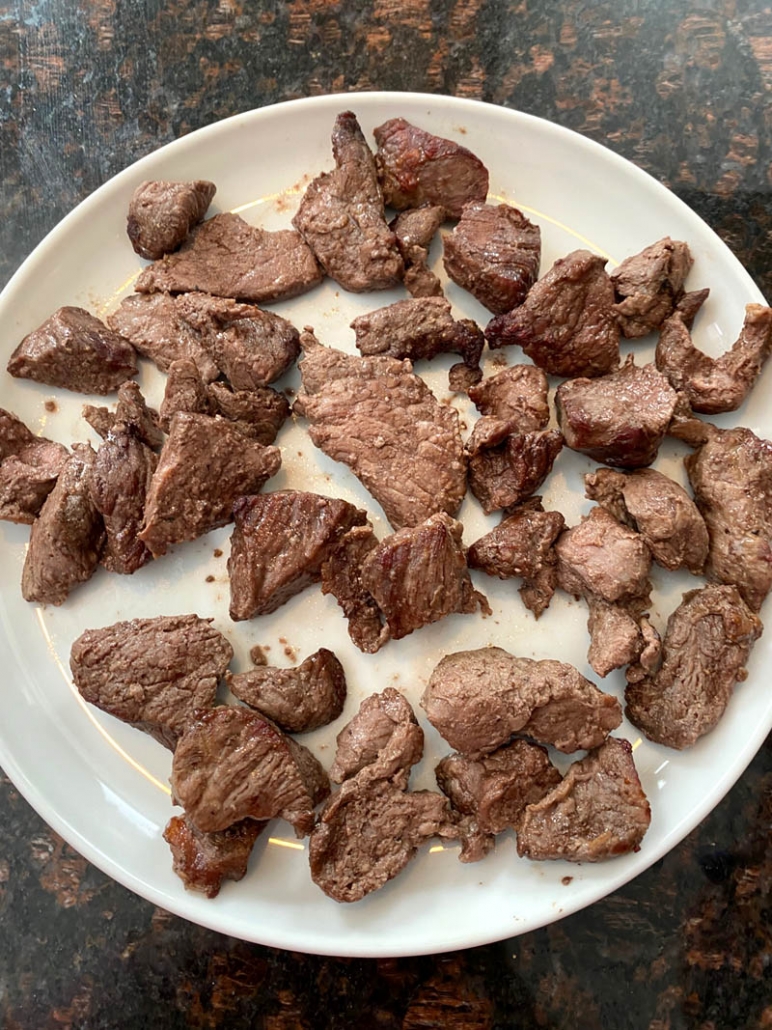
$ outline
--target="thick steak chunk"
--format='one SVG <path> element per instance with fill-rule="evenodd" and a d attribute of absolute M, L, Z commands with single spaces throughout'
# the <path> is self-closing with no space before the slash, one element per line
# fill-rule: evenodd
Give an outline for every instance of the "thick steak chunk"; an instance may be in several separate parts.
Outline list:
<path fill-rule="evenodd" d="M 342 537 L 329 553 L 321 568 L 322 592 L 335 597 L 347 620 L 349 636 L 356 646 L 365 653 L 376 653 L 390 638 L 389 627 L 383 623 L 383 614 L 372 596 L 362 583 L 361 572 L 363 560 L 379 544 L 369 524 L 354 527 Z"/>
<path fill-rule="evenodd" d="M 635 603 L 628 607 L 610 604 L 590 594 L 587 599 L 589 609 L 588 628 L 591 639 L 588 655 L 588 660 L 595 673 L 602 678 L 615 669 L 633 663 L 649 671 L 656 663 L 659 656 L 661 645 L 658 634 L 645 617 L 638 616 Z"/>
<path fill-rule="evenodd" d="M 202 220 L 216 192 L 216 186 L 209 181 L 197 180 L 192 182 L 146 181 L 141 183 L 133 193 L 129 207 L 127 223 L 127 232 L 136 253 L 145 259 L 155 260 L 176 249 L 187 237 L 191 229 Z"/>
<path fill-rule="evenodd" d="M 0 519 L 26 524 L 32 524 L 54 486 L 58 476 L 69 456 L 67 449 L 62 445 L 42 437 L 35 436 L 24 422 L 8 411 L 0 408 Z"/>
<path fill-rule="evenodd" d="M 170 846 L 173 858 L 173 869 L 188 890 L 200 892 L 212 899 L 218 895 L 224 880 L 240 881 L 246 873 L 249 858 L 255 843 L 268 823 L 245 819 L 221 831 L 206 834 L 197 829 L 188 816 L 173 816 L 164 831 L 164 838 Z"/>
<path fill-rule="evenodd" d="M 181 412 L 210 415 L 215 413 L 206 386 L 194 361 L 189 358 L 182 358 L 173 362 L 168 371 L 163 400 L 160 409 L 160 420 L 164 429 L 168 434 L 174 414 Z"/>
<path fill-rule="evenodd" d="M 548 382 L 545 373 L 534 365 L 519 364 L 510 366 L 470 387 L 468 395 L 483 416 L 489 416 L 502 421 L 515 421 L 521 433 L 534 432 L 545 428 L 549 421 Z"/>
<path fill-rule="evenodd" d="M 160 417 L 158 412 L 148 407 L 137 382 L 130 381 L 119 386 L 117 403 L 115 412 L 110 411 L 107 407 L 100 406 L 84 405 L 82 411 L 83 417 L 104 440 L 118 423 L 131 423 L 140 440 L 153 450 L 160 450 L 165 438 L 164 433 L 160 427 Z"/>
<path fill-rule="evenodd" d="M 637 254 L 624 260 L 611 276 L 617 301 L 613 310 L 625 338 L 640 338 L 659 328 L 672 313 L 677 303 L 682 298 L 685 279 L 693 264 L 688 244 L 665 237 Z"/>
<path fill-rule="evenodd" d="M 555 460 L 562 449 L 564 441 L 561 433 L 557 430 L 524 433 L 519 430 L 519 419 L 502 421 L 491 416 L 484 416 L 477 421 L 465 448 L 468 456 L 468 477 L 470 490 L 479 501 L 486 514 L 519 504 L 533 494 L 543 483 L 551 471 Z"/>
<path fill-rule="evenodd" d="M 290 414 L 290 405 L 285 396 L 270 387 L 259 387 L 249 390 L 231 390 L 225 383 L 211 383 L 207 390 L 208 396 L 217 414 L 238 424 L 240 428 L 260 443 L 266 446 L 273 443 L 280 429 Z"/>
<path fill-rule="evenodd" d="M 411 768 L 421 759 L 424 743 L 424 734 L 408 701 L 396 689 L 389 688 L 365 698 L 356 714 L 337 736 L 337 751 L 330 772 L 331 781 L 341 784 L 367 767 L 375 767 L 379 775 L 385 775 L 392 779 L 396 778 L 406 788 Z"/>

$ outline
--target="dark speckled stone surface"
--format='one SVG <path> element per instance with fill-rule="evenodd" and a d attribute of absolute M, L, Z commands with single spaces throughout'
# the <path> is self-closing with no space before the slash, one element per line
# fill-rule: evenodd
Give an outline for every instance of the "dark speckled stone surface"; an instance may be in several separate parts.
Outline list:
<path fill-rule="evenodd" d="M 349 4 L 317 0 L 249 3 L 235 0 L 19 0 L 0 4 L 0 277 L 4 283 L 34 246 L 73 206 L 110 176 L 161 144 L 227 115 L 278 101 L 322 92 L 398 88 L 479 98 L 548 117 L 609 146 L 667 184 L 719 232 L 768 295 L 772 293 L 772 91 L 772 10 L 757 0 L 624 0 L 590 3 L 585 0 L 373 0 Z M 351 961 L 289 954 L 229 939 L 170 916 L 127 892 L 84 861 L 43 824 L 6 779 L 0 779 L 0 1025 L 6 1030 L 121 1027 L 418 1028 L 597 1030 L 719 1030 L 772 1027 L 772 746 L 769 740 L 732 792 L 691 836 L 642 877 L 590 909 L 538 932 L 467 952 L 414 959 Z"/>

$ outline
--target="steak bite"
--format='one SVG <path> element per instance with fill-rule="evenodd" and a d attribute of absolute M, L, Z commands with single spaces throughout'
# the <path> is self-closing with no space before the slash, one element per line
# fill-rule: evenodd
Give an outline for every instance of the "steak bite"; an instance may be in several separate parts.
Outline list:
<path fill-rule="evenodd" d="M 232 520 L 234 501 L 240 497 L 258 492 L 269 478 L 276 474 L 281 464 L 281 453 L 276 447 L 265 447 L 247 436 L 234 425 L 224 420 L 203 415 L 180 412 L 173 417 L 168 438 L 161 453 L 147 496 L 145 522 L 140 537 L 156 557 L 165 553 L 169 546 L 196 538 Z"/>
<path fill-rule="evenodd" d="M 533 432 L 545 428 L 549 421 L 548 382 L 545 373 L 534 365 L 519 364 L 507 367 L 495 374 L 486 378 L 468 390 L 468 395 L 482 415 L 505 421 L 517 421 L 520 433 Z"/>
<path fill-rule="evenodd" d="M 43 506 L 69 456 L 67 448 L 60 444 L 42 437 L 36 437 L 23 421 L 7 410 L 0 409 L 0 519 L 25 524 L 32 524 Z"/>
<path fill-rule="evenodd" d="M 187 815 L 172 817 L 162 834 L 172 850 L 174 872 L 181 879 L 188 890 L 200 892 L 212 899 L 218 895 L 224 880 L 240 881 L 246 873 L 249 858 L 256 841 L 267 825 L 265 821 L 261 822 L 251 819 L 244 819 L 223 830 L 212 833 L 204 833 L 197 829 Z"/>
<path fill-rule="evenodd" d="M 78 392 L 104 395 L 114 392 L 123 383 L 137 374 L 136 354 L 130 342 L 82 308 L 68 306 L 60 308 L 33 332 L 29 333 L 15 349 L 8 363 L 7 370 L 14 377 L 28 379 L 51 386 Z"/>
<path fill-rule="evenodd" d="M 591 640 L 588 652 L 589 663 L 598 676 L 603 678 L 615 669 L 636 663 L 636 669 L 647 673 L 656 665 L 661 649 L 661 642 L 657 632 L 645 616 L 635 617 L 627 607 L 607 603 L 591 595 L 587 599 L 589 609 L 588 628 Z"/>
<path fill-rule="evenodd" d="M 140 440 L 153 450 L 160 450 L 164 441 L 164 434 L 161 429 L 159 413 L 148 407 L 138 384 L 133 381 L 122 383 L 118 390 L 118 398 L 115 412 L 111 412 L 108 408 L 84 405 L 82 411 L 83 416 L 102 439 L 107 439 L 108 435 L 118 423 L 131 423 Z"/>
<path fill-rule="evenodd" d="M 144 270 L 137 280 L 135 289 L 140 293 L 184 293 L 196 291 L 257 304 L 294 297 L 306 292 L 321 281 L 322 273 L 311 250 L 296 230 L 267 231 L 249 224 L 236 214 L 222 212 L 196 227 L 177 253 L 167 255 Z"/>
<path fill-rule="evenodd" d="M 372 596 L 384 615 L 392 640 L 400 639 L 417 629 L 454 613 L 474 613 L 479 606 L 484 613 L 491 614 L 487 599 L 474 589 L 469 574 L 461 541 L 463 526 L 441 511 L 416 527 L 407 527 L 382 540 L 363 560 L 360 574 L 362 585 Z"/>
<path fill-rule="evenodd" d="M 171 779 L 173 800 L 184 808 L 191 822 L 201 831 L 209 833 L 221 831 L 245 818 L 264 820 L 280 817 L 291 823 L 299 837 L 307 835 L 314 826 L 314 809 L 329 793 L 329 780 L 321 765 L 308 749 L 297 743 L 256 712 L 234 706 L 220 706 L 199 714 L 189 723 L 174 752 Z"/>
<path fill-rule="evenodd" d="M 659 328 L 672 313 L 683 295 L 684 282 L 693 264 L 693 260 L 688 244 L 665 237 L 637 254 L 624 260 L 611 276 L 617 302 L 613 310 L 624 336 L 629 339 L 640 338 Z"/>
<path fill-rule="evenodd" d="M 485 201 L 489 184 L 489 174 L 483 163 L 468 149 L 455 142 L 432 134 L 400 118 L 393 118 L 373 130 L 378 149 L 375 161 L 386 204 L 398 210 L 429 204 L 441 206 L 449 217 L 459 218 L 466 203 L 473 201 Z"/>
<path fill-rule="evenodd" d="M 274 611 L 296 594 L 320 579 L 322 566 L 342 536 L 354 525 L 364 525 L 367 513 L 342 500 L 306 492 L 283 490 L 256 496 L 244 496 L 234 504 L 235 523 L 228 566 L 231 594 L 230 615 L 235 622 Z"/>
<path fill-rule="evenodd" d="M 385 776 L 406 788 L 412 766 L 419 762 L 423 753 L 424 735 L 409 703 L 400 692 L 390 687 L 364 699 L 357 713 L 337 736 L 337 749 L 329 778 L 335 783 L 343 783 L 368 766 L 381 777 Z"/>
<path fill-rule="evenodd" d="M 333 547 L 321 567 L 322 593 L 334 595 L 348 622 L 348 633 L 354 644 L 364 653 L 376 653 L 390 638 L 389 627 L 383 623 L 383 614 L 375 600 L 362 583 L 361 572 L 363 560 L 379 544 L 370 524 L 352 527 Z"/>
<path fill-rule="evenodd" d="M 552 267 L 531 289 L 521 306 L 492 320 L 484 333 L 491 349 L 513 344 L 519 345 L 535 364 L 549 374 L 566 377 L 602 377 L 619 366 L 619 328 L 613 316 L 614 289 L 605 270 L 606 259 L 585 250 L 578 250 L 556 261 Z"/>
<path fill-rule="evenodd" d="M 689 747 L 715 727 L 731 698 L 735 683 L 746 678 L 747 672 L 744 666 L 753 645 L 762 632 L 762 622 L 749 609 L 734 586 L 709 585 L 703 588 L 686 593 L 681 604 L 669 618 L 663 645 L 662 664 L 654 674 L 626 686 L 627 717 L 653 741 L 678 749 Z"/>
<path fill-rule="evenodd" d="M 208 415 L 214 414 L 213 406 L 205 384 L 194 361 L 189 358 L 182 358 L 173 362 L 169 369 L 160 410 L 161 424 L 166 432 L 169 432 L 173 416 L 179 412 Z"/>
<path fill-rule="evenodd" d="M 390 227 L 395 234 L 398 247 L 405 265 L 404 284 L 409 293 L 415 298 L 428 297 L 443 297 L 443 290 L 440 280 L 428 266 L 428 251 L 431 241 L 445 218 L 444 208 L 434 205 L 428 205 L 403 211 L 390 223 Z"/>
<path fill-rule="evenodd" d="M 231 390 L 225 383 L 212 383 L 207 390 L 208 396 L 217 414 L 234 423 L 260 443 L 266 446 L 272 444 L 290 413 L 290 405 L 285 396 L 270 387 L 258 387 L 252 390 Z"/>
<path fill-rule="evenodd" d="M 468 477 L 470 490 L 479 501 L 486 514 L 519 504 L 533 494 L 543 484 L 564 444 L 563 435 L 557 430 L 542 432 L 520 432 L 518 419 L 502 421 L 487 415 L 477 421 L 465 448 L 468 458 Z"/>
<path fill-rule="evenodd" d="M 651 821 L 651 810 L 634 765 L 631 746 L 627 740 L 609 737 L 604 744 L 580 761 L 573 763 L 561 783 L 539 801 L 527 807 L 517 837 L 518 855 L 534 860 L 602 861 L 638 850 Z"/>
<path fill-rule="evenodd" d="M 541 236 L 539 227 L 530 222 L 522 212 L 508 204 L 490 205 L 482 202 L 470 202 L 464 207 L 459 221 L 451 233 L 444 236 L 444 267 L 449 277 L 495 314 L 501 315 L 522 304 L 538 276 L 541 254 Z"/>
<path fill-rule="evenodd" d="M 71 645 L 70 664 L 74 682 L 84 699 L 107 713 L 151 734 L 154 738 L 173 750 L 178 739 L 197 711 L 214 706 L 218 686 L 233 655 L 233 649 L 224 636 L 211 625 L 212 621 L 192 614 L 122 621 L 101 629 L 87 630 Z"/>
<path fill-rule="evenodd" d="M 191 229 L 202 220 L 216 192 L 216 186 L 209 181 L 198 180 L 190 182 L 145 181 L 136 188 L 130 200 L 127 223 L 127 232 L 136 253 L 145 259 L 155 260 L 176 249 L 187 237 Z"/>
<path fill-rule="evenodd" d="M 322 648 L 306 659 L 299 667 L 289 669 L 266 666 L 256 667 L 245 672 L 227 675 L 227 684 L 234 696 L 270 719 L 283 730 L 290 733 L 302 733 L 321 727 L 335 720 L 342 712 L 346 696 L 346 683 L 344 671 L 337 657 L 329 650 Z"/>
<path fill-rule="evenodd" d="M 598 379 L 579 378 L 565 382 L 558 387 L 556 397 L 558 419 L 567 446 L 605 464 L 627 468 L 645 467 L 653 462 L 676 409 L 677 396 L 665 377 L 651 363 L 638 368 L 631 355 L 622 368 Z"/>
<path fill-rule="evenodd" d="M 43 504 L 39 516 L 32 525 L 29 543 L 22 573 L 21 589 L 24 600 L 46 604 L 61 605 L 75 586 L 90 579 L 96 568 L 105 537 L 104 523 L 91 498 L 91 482 L 95 453 L 88 444 L 74 444 L 71 455 L 61 469 L 55 485 Z"/>
<path fill-rule="evenodd" d="M 304 414 L 304 397 L 322 392 L 331 382 L 343 379 L 357 379 L 366 380 L 380 376 L 410 374 L 413 367 L 409 360 L 399 360 L 387 355 L 365 357 L 349 354 L 336 348 L 324 346 L 318 340 L 309 326 L 300 335 L 300 343 L 303 353 L 303 359 L 298 366 L 302 376 L 302 389 L 293 408 L 299 414 Z"/>
<path fill-rule="evenodd" d="M 391 288 L 399 284 L 404 274 L 404 266 L 395 235 L 386 223 L 383 196 L 377 179 L 374 159 L 354 114 L 346 111 L 337 117 L 332 135 L 332 146 L 336 167 L 334 171 L 320 175 L 309 184 L 292 222 L 315 255 L 325 272 L 345 289 L 354 292 Z"/>
<path fill-rule="evenodd" d="M 570 665 L 552 660 L 537 661 L 516 657 L 496 646 L 457 653 L 444 656 L 433 672 L 421 702 L 429 720 L 455 750 L 471 756 L 481 755 L 495 750 L 517 733 L 566 752 L 597 747 L 622 720 L 621 706 L 615 698 L 602 692 Z"/>
<path fill-rule="evenodd" d="M 656 366 L 667 378 L 674 389 L 685 394 L 693 411 L 711 414 L 734 411 L 743 403 L 757 379 L 772 350 L 772 308 L 757 304 L 748 304 L 746 308 L 745 320 L 740 335 L 729 351 L 714 359 L 696 348 L 682 316 L 677 312 L 667 319 L 662 327 L 655 355 Z"/>

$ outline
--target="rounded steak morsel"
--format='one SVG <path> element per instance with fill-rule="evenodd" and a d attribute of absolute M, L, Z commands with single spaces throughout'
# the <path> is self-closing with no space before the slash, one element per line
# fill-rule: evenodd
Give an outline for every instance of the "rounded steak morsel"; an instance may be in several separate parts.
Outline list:
<path fill-rule="evenodd" d="M 376 766 L 378 772 L 393 779 L 398 773 L 400 782 L 406 787 L 411 767 L 419 761 L 423 752 L 424 734 L 408 701 L 395 688 L 386 688 L 383 692 L 371 695 L 363 701 L 358 712 L 337 736 L 337 752 L 329 774 L 334 783 L 343 783 L 367 766 Z"/>
<path fill-rule="evenodd" d="M 268 824 L 250 819 L 243 820 L 222 831 L 206 834 L 197 829 L 187 816 L 174 816 L 167 825 L 163 835 L 172 850 L 174 872 L 180 877 L 187 889 L 203 893 L 210 898 L 217 896 L 225 879 L 240 881 L 246 873 L 248 861 L 256 840 Z"/>
<path fill-rule="evenodd" d="M 665 237 L 633 256 L 626 258 L 617 268 L 611 276 L 618 302 L 614 306 L 614 313 L 624 336 L 629 339 L 640 338 L 660 327 L 664 320 L 670 316 L 683 294 L 683 284 L 694 262 L 687 243 Z"/>
<path fill-rule="evenodd" d="M 146 181 L 138 186 L 131 198 L 127 221 L 127 232 L 135 252 L 145 259 L 155 260 L 176 249 L 186 238 L 191 229 L 202 220 L 216 192 L 215 184 L 202 179 L 190 182 Z"/>

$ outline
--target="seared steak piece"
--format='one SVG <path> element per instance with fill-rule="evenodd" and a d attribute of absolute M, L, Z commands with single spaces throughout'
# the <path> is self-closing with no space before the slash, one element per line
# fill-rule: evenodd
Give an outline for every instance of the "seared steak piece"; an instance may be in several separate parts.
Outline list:
<path fill-rule="evenodd" d="M 237 423 L 239 427 L 263 445 L 272 444 L 290 413 L 290 405 L 285 396 L 270 387 L 259 387 L 252 390 L 232 390 L 222 383 L 212 383 L 207 390 L 208 396 L 215 409 L 216 413 L 229 420 Z"/>
<path fill-rule="evenodd" d="M 322 648 L 309 657 L 297 668 L 278 668 L 265 665 L 240 673 L 226 675 L 228 686 L 234 696 L 270 719 L 286 732 L 301 733 L 326 725 L 336 719 L 342 712 L 346 696 L 346 683 L 344 671 L 337 657 L 329 650 Z"/>
<path fill-rule="evenodd" d="M 521 306 L 492 320 L 484 333 L 491 349 L 518 343 L 536 365 L 549 374 L 566 377 L 595 377 L 605 375 L 619 366 L 619 328 L 613 316 L 614 289 L 605 270 L 606 259 L 585 250 L 578 250 L 556 261 L 552 268 L 532 287 Z"/>
<path fill-rule="evenodd" d="M 710 293 L 709 287 L 703 289 L 689 292 L 683 294 L 674 308 L 674 312 L 680 315 L 687 328 L 691 328 L 693 322 L 697 314 L 708 297 Z"/>
<path fill-rule="evenodd" d="M 322 566 L 339 540 L 352 526 L 365 524 L 367 513 L 344 501 L 306 492 L 285 490 L 241 498 L 234 506 L 235 523 L 228 566 L 231 594 L 230 615 L 236 622 L 274 611 L 293 596 L 320 579 Z"/>
<path fill-rule="evenodd" d="M 175 250 L 187 237 L 191 229 L 202 220 L 216 192 L 216 186 L 209 181 L 198 180 L 190 182 L 148 181 L 141 183 L 133 193 L 129 207 L 127 223 L 127 232 L 135 252 L 144 258 L 152 260 L 158 259 Z"/>
<path fill-rule="evenodd" d="M 187 889 L 205 894 L 209 899 L 218 896 L 224 880 L 239 881 L 244 877 L 252 850 L 257 839 L 267 825 L 266 821 L 261 822 L 251 819 L 245 819 L 223 830 L 212 833 L 204 833 L 197 829 L 187 815 L 172 817 L 162 834 L 172 850 L 174 872 L 179 876 Z"/>
<path fill-rule="evenodd" d="M 495 314 L 501 315 L 522 304 L 538 276 L 541 254 L 541 231 L 518 209 L 506 204 L 490 205 L 483 202 L 469 202 L 463 209 L 460 220 L 451 233 L 444 236 L 444 267 L 449 277 Z"/>
<path fill-rule="evenodd" d="M 659 328 L 672 313 L 677 303 L 682 298 L 684 282 L 693 264 L 688 244 L 665 237 L 637 254 L 624 260 L 611 275 L 617 301 L 614 307 L 614 313 L 624 336 L 629 339 L 640 338 Z"/>
<path fill-rule="evenodd" d="M 291 230 L 271 232 L 250 225 L 237 214 L 221 213 L 204 222 L 193 231 L 180 250 L 161 259 L 144 270 L 136 281 L 136 290 L 141 293 L 184 293 L 196 291 L 257 304 L 297 296 L 306 292 L 321 281 L 322 273 L 311 250 L 298 232 Z"/>
<path fill-rule="evenodd" d="M 379 775 L 398 780 L 406 789 L 411 767 L 420 761 L 423 752 L 424 734 L 408 701 L 396 689 L 389 688 L 365 698 L 356 714 L 337 736 L 337 749 L 329 778 L 336 783 L 342 783 L 354 776 L 367 766 L 376 768 Z"/>
<path fill-rule="evenodd" d="M 508 367 L 469 388 L 468 395 L 483 416 L 490 416 L 503 421 L 516 421 L 520 432 L 524 433 L 537 431 L 546 427 L 549 421 L 548 384 L 545 372 L 533 365 L 520 364 Z"/>
<path fill-rule="evenodd" d="M 642 469 L 626 474 L 607 468 L 601 468 L 584 476 L 587 497 L 599 503 L 619 521 L 641 534 L 658 564 L 671 571 L 685 567 L 694 574 L 701 574 L 707 556 L 709 543 L 707 529 L 695 503 L 682 487 L 661 472 L 651 469 Z"/>
<path fill-rule="evenodd" d="M 71 645 L 70 664 L 74 682 L 84 699 L 107 713 L 151 734 L 155 739 L 172 749 L 197 710 L 213 707 L 218 686 L 233 655 L 232 647 L 222 634 L 211 625 L 212 620 L 192 614 L 122 621 L 101 629 L 87 630 Z"/>
<path fill-rule="evenodd" d="M 32 524 L 54 486 L 58 476 L 70 455 L 65 446 L 44 438 L 35 436 L 23 421 L 7 410 L 0 409 L 0 519 L 26 524 Z"/>
<path fill-rule="evenodd" d="M 634 663 L 648 671 L 656 664 L 661 648 L 658 634 L 645 617 L 636 617 L 624 606 L 610 604 L 589 594 L 587 601 L 589 609 L 588 628 L 591 639 L 587 660 L 598 676 L 603 678 L 613 670 Z"/>
<path fill-rule="evenodd" d="M 682 603 L 669 618 L 663 645 L 662 664 L 654 674 L 626 687 L 627 717 L 651 739 L 658 743 L 678 749 L 689 747 L 715 727 L 731 698 L 735 683 L 747 677 L 745 665 L 753 645 L 762 632 L 762 622 L 749 609 L 734 586 L 709 585 L 685 594 Z"/>
<path fill-rule="evenodd" d="M 523 503 L 506 516 L 497 527 L 471 545 L 467 552 L 467 563 L 470 568 L 481 569 L 489 575 L 504 579 L 518 576 L 524 578 L 519 593 L 526 607 L 533 611 L 537 619 L 548 606 L 557 585 L 557 559 L 554 544 L 565 525 L 563 515 L 556 511 L 543 511 L 541 499 L 537 497 Z"/>
<path fill-rule="evenodd" d="M 209 415 L 215 413 L 206 386 L 194 361 L 189 358 L 182 358 L 173 362 L 169 369 L 162 403 L 160 409 L 161 426 L 169 433 L 172 417 L 179 412 Z"/>
<path fill-rule="evenodd" d="M 523 433 L 519 431 L 519 419 L 503 421 L 489 416 L 485 416 L 477 421 L 465 448 L 468 458 L 469 489 L 479 501 L 486 514 L 521 503 L 539 488 L 549 474 L 564 442 L 562 434 L 556 430 Z"/>
<path fill-rule="evenodd" d="M 205 832 L 221 831 L 245 818 L 264 820 L 280 817 L 291 823 L 299 837 L 307 835 L 314 826 L 314 807 L 329 795 L 329 781 L 324 769 L 308 749 L 297 743 L 256 712 L 234 706 L 219 706 L 196 716 L 181 737 L 174 752 L 171 781 L 174 802 L 183 806 L 193 825 Z"/>
<path fill-rule="evenodd" d="M 375 161 L 386 204 L 398 210 L 429 204 L 442 206 L 449 217 L 459 218 L 466 203 L 472 201 L 485 201 L 489 183 L 488 171 L 480 160 L 468 149 L 453 141 L 432 134 L 400 118 L 389 119 L 373 131 L 378 148 Z"/>
<path fill-rule="evenodd" d="M 377 180 L 374 159 L 354 114 L 345 112 L 337 116 L 332 135 L 332 146 L 336 167 L 333 172 L 320 175 L 308 185 L 293 221 L 326 273 L 345 289 L 354 292 L 388 288 L 398 285 L 404 275 L 404 266 L 395 235 L 385 221 L 383 196 Z"/>
<path fill-rule="evenodd" d="M 454 613 L 474 613 L 478 607 L 490 615 L 487 599 L 474 589 L 469 574 L 461 541 L 463 526 L 441 511 L 416 527 L 407 527 L 386 538 L 365 556 L 361 569 L 361 582 L 383 612 L 392 640 L 400 639 L 417 629 Z"/>
<path fill-rule="evenodd" d="M 360 379 L 365 380 L 381 376 L 396 376 L 412 373 L 412 363 L 408 360 L 399 360 L 387 355 L 364 357 L 349 354 L 335 348 L 324 346 L 318 341 L 309 326 L 300 335 L 300 344 L 304 355 L 299 367 L 302 379 L 302 389 L 294 405 L 294 410 L 299 414 L 304 414 L 304 397 L 319 393 L 331 382 L 343 379 Z"/>
<path fill-rule="evenodd" d="M 336 543 L 323 563 L 321 568 L 322 592 L 335 597 L 347 620 L 349 636 L 356 646 L 365 653 L 376 653 L 390 638 L 388 625 L 383 625 L 383 614 L 372 596 L 362 583 L 361 568 L 365 557 L 379 544 L 369 524 L 361 526 L 355 526 Z"/>
<path fill-rule="evenodd" d="M 443 297 L 441 281 L 428 266 L 428 249 L 435 234 L 445 217 L 444 208 L 434 205 L 428 205 L 403 211 L 390 223 L 390 227 L 395 234 L 398 247 L 405 265 L 404 284 L 409 293 L 415 298 L 428 297 Z"/>
<path fill-rule="evenodd" d="M 567 447 L 582 452 L 600 463 L 627 468 L 645 467 L 653 462 L 675 411 L 677 396 L 665 377 L 651 363 L 638 368 L 631 355 L 621 369 L 598 379 L 579 378 L 562 383 L 555 394 L 559 422 Z"/>
<path fill-rule="evenodd" d="M 743 403 L 757 379 L 772 350 L 772 308 L 757 304 L 748 304 L 741 334 L 729 350 L 715 360 L 696 348 L 683 318 L 676 312 L 663 324 L 655 355 L 656 366 L 667 378 L 674 389 L 685 394 L 693 411 L 711 414 L 734 411 Z"/>
<path fill-rule="evenodd" d="M 137 382 L 130 381 L 122 384 L 118 390 L 118 398 L 115 412 L 111 412 L 108 408 L 84 405 L 82 411 L 83 417 L 102 438 L 106 439 L 117 423 L 131 423 L 142 442 L 155 451 L 163 447 L 164 435 L 161 429 L 159 413 L 148 407 Z"/>
<path fill-rule="evenodd" d="M 114 392 L 123 383 L 137 374 L 136 354 L 130 342 L 81 307 L 61 307 L 39 327 L 24 338 L 14 351 L 8 363 L 7 370 L 13 377 L 28 379 L 51 386 L 78 392 L 104 395 Z"/>
<path fill-rule="evenodd" d="M 281 453 L 276 447 L 265 447 L 247 436 L 232 424 L 219 418 L 181 412 L 173 417 L 168 438 L 161 453 L 147 496 L 145 522 L 140 537 L 156 557 L 165 553 L 169 546 L 193 539 L 232 520 L 234 501 L 239 497 L 257 493 L 268 479 L 278 471 L 281 463 Z"/>
<path fill-rule="evenodd" d="M 564 753 L 598 746 L 622 720 L 621 706 L 615 698 L 602 692 L 570 665 L 552 660 L 537 661 L 514 656 L 497 646 L 457 652 L 442 659 L 433 672 L 421 702 L 429 720 L 455 750 L 473 756 L 493 751 L 508 741 L 513 734 L 532 737 L 539 743 L 552 745 Z"/>
<path fill-rule="evenodd" d="M 638 850 L 651 821 L 650 806 L 641 786 L 632 755 L 632 748 L 627 740 L 610 737 L 603 745 L 580 761 L 572 764 L 562 782 L 541 800 L 527 807 L 517 837 L 518 854 L 533 860 L 601 861 Z"/>
<path fill-rule="evenodd" d="M 53 489 L 45 501 L 38 517 L 33 524 L 22 574 L 21 588 L 24 599 L 44 604 L 61 605 L 75 586 L 90 579 L 97 566 L 105 535 L 104 523 L 92 501 L 90 487 L 95 453 L 88 444 L 73 444 L 72 454 L 62 468 Z"/>

